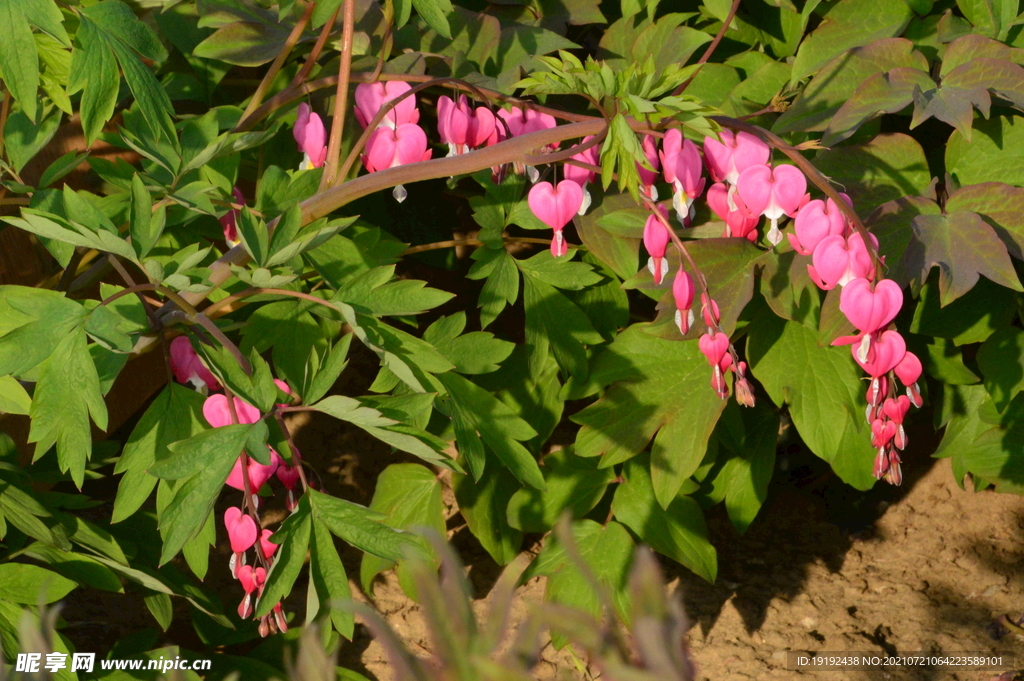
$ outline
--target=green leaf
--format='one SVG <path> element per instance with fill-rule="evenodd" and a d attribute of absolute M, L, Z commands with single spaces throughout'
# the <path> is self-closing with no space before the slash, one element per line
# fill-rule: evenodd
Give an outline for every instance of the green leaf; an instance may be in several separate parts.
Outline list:
<path fill-rule="evenodd" d="M 153 492 L 158 479 L 147 471 L 154 463 L 169 458 L 172 452 L 167 447 L 175 442 L 187 439 L 203 431 L 207 427 L 203 415 L 204 395 L 172 382 L 161 392 L 142 416 L 125 445 L 124 451 L 114 469 L 114 473 L 125 473 L 119 484 L 117 497 L 114 501 L 114 511 L 111 522 L 120 522 L 137 511 Z"/>
<path fill-rule="evenodd" d="M 622 279 L 627 279 L 635 274 L 638 268 L 638 254 L 646 212 L 635 203 L 630 195 L 626 193 L 605 196 L 595 192 L 592 207 L 577 221 L 577 231 L 581 240 L 589 252 L 605 263 Z"/>
<path fill-rule="evenodd" d="M 1014 327 L 1005 327 L 994 332 L 979 348 L 977 356 L 978 366 L 984 378 L 985 386 L 1000 412 L 1005 411 L 1011 400 L 1024 389 L 1024 330 Z"/>
<path fill-rule="evenodd" d="M 31 398 L 19 382 L 13 376 L 8 375 L 0 377 L 0 412 L 9 414 L 28 415 L 31 407 Z"/>
<path fill-rule="evenodd" d="M 5 37 L 0 42 L 0 68 L 4 76 L 4 82 L 8 90 L 20 104 L 27 117 L 33 121 L 36 117 L 36 105 L 39 82 L 39 66 L 36 45 L 28 20 L 23 11 L 24 0 L 0 0 L 0 29 Z"/>
<path fill-rule="evenodd" d="M 935 339 L 934 342 L 928 344 L 925 352 L 921 358 L 929 375 L 949 385 L 969 385 L 978 383 L 981 379 L 965 366 L 960 349 L 950 339 Z"/>
<path fill-rule="evenodd" d="M 819 152 L 814 161 L 815 166 L 823 173 L 839 184 L 850 197 L 862 216 L 866 216 L 883 204 L 903 197 L 923 194 L 930 183 L 931 176 L 922 146 L 913 138 L 901 133 L 885 133 L 864 144 L 844 146 Z M 888 250 L 883 249 L 884 254 L 890 255 Z"/>
<path fill-rule="evenodd" d="M 763 257 L 763 267 L 760 278 L 760 291 L 771 308 L 780 317 L 805 324 L 812 328 L 818 328 L 821 315 L 821 299 L 817 287 L 808 275 L 807 265 L 811 264 L 811 256 L 802 256 L 791 250 L 784 250 L 785 246 L 766 253 Z"/>
<path fill-rule="evenodd" d="M 636 456 L 646 448 L 652 437 L 651 474 L 658 501 L 666 507 L 672 502 L 686 478 L 692 475 L 704 457 L 708 441 L 725 404 L 712 390 L 710 384 L 711 371 L 695 341 L 672 342 L 645 334 L 645 324 L 634 324 L 625 330 L 595 359 L 589 383 L 583 387 L 575 386 L 568 399 L 579 399 L 607 385 L 602 398 L 573 416 L 572 420 L 582 426 L 577 435 L 575 453 L 582 457 L 602 457 L 600 467 L 606 468 Z"/>
<path fill-rule="evenodd" d="M 748 326 L 747 356 L 753 374 L 762 384 L 776 405 L 788 404 L 793 423 L 803 440 L 814 453 L 831 464 L 836 473 L 847 483 L 859 489 L 869 489 L 875 482 L 872 472 L 874 452 L 870 445 L 870 432 L 863 426 L 865 402 L 861 372 L 847 347 L 819 347 L 816 332 L 799 323 L 785 321 L 766 311 L 761 311 Z"/>
<path fill-rule="evenodd" d="M 164 460 L 173 463 L 163 464 L 166 474 L 175 475 L 184 470 L 199 468 L 198 472 L 176 485 L 174 497 L 160 515 L 159 523 L 164 542 L 160 558 L 161 565 L 173 558 L 187 542 L 201 531 L 226 480 L 231 469 L 245 445 L 251 425 L 232 425 L 206 431 L 178 444 L 172 457 Z"/>
<path fill-rule="evenodd" d="M 555 525 L 563 510 L 570 509 L 574 518 L 581 518 L 596 506 L 615 477 L 614 469 L 610 468 L 598 469 L 596 460 L 583 458 L 573 454 L 570 447 L 550 452 L 541 462 L 547 489 L 543 492 L 530 488 L 522 488 L 512 496 L 507 511 L 509 526 L 527 532 L 545 532 Z"/>
<path fill-rule="evenodd" d="M 421 17 L 432 29 L 446 38 L 451 39 L 452 35 L 448 20 L 448 16 L 453 12 L 453 8 L 449 0 L 412 0 L 413 6 Z"/>
<path fill-rule="evenodd" d="M 572 537 L 578 555 L 591 575 L 611 594 L 620 616 L 624 616 L 628 609 L 627 585 L 634 547 L 634 543 L 628 531 L 620 524 L 613 521 L 604 526 L 592 520 L 582 520 L 572 523 Z M 568 551 L 551 535 L 541 552 L 523 576 L 524 580 L 540 575 L 548 577 L 545 589 L 545 600 L 579 609 L 595 616 L 600 614 L 603 603 L 592 583 L 570 556 Z M 556 649 L 563 646 L 569 641 L 563 636 L 552 636 Z"/>
<path fill-rule="evenodd" d="M 63 598 L 78 585 L 75 582 L 45 568 L 21 563 L 0 563 L 0 598 L 18 604 L 35 606 L 41 602 L 47 604 L 55 602 Z"/>
<path fill-rule="evenodd" d="M 38 184 L 39 189 L 47 187 L 76 169 L 79 166 L 88 158 L 90 152 L 79 152 L 71 151 L 51 163 L 41 175 Z"/>
<path fill-rule="evenodd" d="M 510 499 L 519 487 L 518 482 L 503 468 L 489 465 L 475 482 L 471 476 L 453 475 L 453 486 L 460 513 L 465 518 L 470 530 L 490 556 L 500 565 L 507 565 L 517 556 L 522 543 L 523 533 L 508 524 L 507 509 Z"/>
<path fill-rule="evenodd" d="M 465 447 L 480 446 L 481 441 L 496 455 L 501 462 L 522 484 L 539 489 L 544 489 L 544 479 L 534 457 L 520 442 L 536 437 L 536 431 L 513 410 L 488 392 L 458 374 L 448 372 L 437 377 L 449 393 L 449 399 L 441 401 L 448 411 L 457 410 L 469 430 L 462 433 L 456 432 L 460 450 L 465 454 Z M 475 469 L 471 460 L 470 465 L 477 479 L 482 468 Z"/>
<path fill-rule="evenodd" d="M 331 415 L 335 418 L 349 422 L 375 437 L 401 450 L 415 455 L 431 463 L 441 463 L 445 459 L 436 449 L 429 445 L 422 439 L 411 434 L 389 429 L 389 427 L 399 425 L 397 421 L 385 417 L 375 409 L 364 406 L 361 402 L 349 397 L 336 395 L 325 398 L 309 408 Z"/>
<path fill-rule="evenodd" d="M 154 220 L 151 196 L 140 176 L 136 173 L 132 179 L 132 191 L 130 229 L 133 247 L 140 258 L 144 258 L 149 252 L 159 238 L 164 225 L 158 220 Z"/>
<path fill-rule="evenodd" d="M 303 394 L 304 402 L 309 403 L 317 402 L 331 389 L 348 363 L 347 358 L 349 348 L 354 334 L 348 332 L 333 346 L 315 374 Z"/>
<path fill-rule="evenodd" d="M 0 286 L 0 375 L 9 374 L 18 377 L 33 369 L 53 353 L 61 342 L 77 327 L 82 323 L 87 312 L 84 307 L 58 292 L 28 287 L 14 286 Z"/>
<path fill-rule="evenodd" d="M 80 106 L 80 114 L 86 143 L 91 146 L 102 130 L 103 125 L 112 117 L 117 99 L 120 80 L 115 56 L 109 45 L 94 22 L 87 20 L 82 22 L 75 42 L 68 85 L 68 94 L 83 91 Z"/>
<path fill-rule="evenodd" d="M 859 85 L 852 95 L 835 114 L 821 138 L 822 145 L 831 146 L 852 136 L 861 125 L 883 114 L 895 114 L 915 102 L 915 116 L 910 127 L 914 127 L 931 115 L 947 120 L 929 107 L 927 115 L 918 118 L 918 96 L 923 91 L 935 90 L 935 84 L 927 72 L 916 68 L 900 67 L 887 72 L 874 74 Z"/>
<path fill-rule="evenodd" d="M 406 552 L 421 550 L 414 535 L 394 529 L 382 522 L 386 516 L 359 505 L 312 490 L 306 492 L 310 499 L 313 517 L 323 522 L 332 533 L 360 550 L 387 560 L 396 561 L 406 557 Z"/>
<path fill-rule="evenodd" d="M 914 42 L 901 38 L 886 38 L 835 56 L 815 75 L 788 109 L 779 117 L 772 129 L 778 133 L 796 131 L 821 131 L 826 128 L 834 115 L 853 94 L 857 87 L 871 76 L 901 67 L 911 67 L 926 71 L 929 67 L 927 59 L 914 49 Z M 794 72 L 793 79 L 800 78 Z"/>
<path fill-rule="evenodd" d="M 967 211 L 956 211 L 941 215 L 920 215 L 910 223 L 915 233 L 907 248 L 905 258 L 908 274 L 912 280 L 923 283 L 933 267 L 939 267 L 939 287 L 942 305 L 946 305 L 968 292 L 977 282 L 981 274 L 996 283 L 1018 291 L 1024 291 L 1016 274 L 1005 245 L 990 226 L 975 213 Z"/>
<path fill-rule="evenodd" d="M 87 347 L 86 333 L 79 328 L 69 332 L 54 350 L 53 354 L 42 363 L 30 411 L 32 422 L 28 441 L 36 443 L 35 459 L 41 457 L 55 443 L 61 472 L 69 472 L 76 485 L 82 487 L 86 463 L 92 452 L 90 418 L 103 431 L 107 426 L 107 410 L 100 389 L 99 376 Z"/>
<path fill-rule="evenodd" d="M 794 62 L 791 82 L 797 82 L 818 71 L 836 56 L 852 48 L 863 46 L 883 38 L 890 38 L 900 35 L 914 15 L 904 2 L 891 2 L 887 0 L 840 0 L 828 13 L 820 25 L 803 40 Z"/>
<path fill-rule="evenodd" d="M 312 517 L 309 497 L 305 495 L 300 498 L 298 506 L 285 520 L 277 531 L 272 535 L 271 540 L 280 545 L 275 554 L 274 560 L 266 577 L 266 583 L 255 606 L 254 616 L 258 618 L 270 613 L 274 606 L 290 593 L 306 558 L 310 540 Z"/>
<path fill-rule="evenodd" d="M 427 528 L 443 538 L 446 532 L 441 483 L 433 472 L 419 464 L 393 464 L 384 469 L 378 477 L 370 509 L 385 516 L 384 523 L 396 529 L 414 531 Z M 363 554 L 359 578 L 365 592 L 373 593 L 373 579 L 381 572 L 394 567 L 395 563 L 369 554 Z"/>
<path fill-rule="evenodd" d="M 543 368 L 550 351 L 565 373 L 584 380 L 588 371 L 585 344 L 601 344 L 603 340 L 583 311 L 551 285 L 524 271 L 524 305 L 526 312 L 526 341 L 532 348 L 530 367 L 532 376 L 536 377 Z"/>
<path fill-rule="evenodd" d="M 1009 289 L 995 284 L 985 278 L 980 278 L 977 284 L 966 294 L 946 306 L 940 306 L 940 297 L 937 273 L 933 273 L 921 290 L 919 303 L 916 307 L 910 329 L 913 333 L 949 339 L 957 346 L 985 341 L 996 329 L 1010 325 L 1013 318 L 1016 295 Z"/>
<path fill-rule="evenodd" d="M 709 582 L 714 582 L 717 574 L 717 553 L 707 538 L 707 526 L 701 509 L 693 499 L 683 496 L 675 497 L 667 508 L 663 508 L 656 499 L 648 467 L 647 456 L 634 458 L 625 464 L 623 471 L 624 482 L 616 489 L 612 510 L 617 520 L 627 526 L 656 551 L 682 564 Z"/>
<path fill-rule="evenodd" d="M 183 545 L 182 553 L 189 567 L 198 579 L 203 580 L 208 572 L 209 564 L 210 548 L 216 545 L 216 530 L 215 515 L 211 512 L 199 533 Z"/>
<path fill-rule="evenodd" d="M 256 424 L 234 424 L 226 426 L 204 430 L 186 440 L 172 443 L 166 446 L 171 455 L 158 461 L 149 467 L 150 474 L 158 478 L 170 480 L 180 480 L 201 473 L 211 462 L 215 462 L 225 451 L 235 450 L 237 459 Z"/>
<path fill-rule="evenodd" d="M 283 49 L 290 31 L 286 25 L 271 21 L 236 21 L 219 27 L 213 34 L 208 36 L 193 49 L 191 56 L 204 59 L 213 59 L 240 66 L 253 67 L 272 61 Z"/>
<path fill-rule="evenodd" d="M 1024 119 L 1016 116 L 993 116 L 988 120 L 975 120 L 970 140 L 957 130 L 950 137 L 945 150 L 945 168 L 961 186 L 990 182 L 1001 182 L 1017 186 L 1024 185 Z"/>
<path fill-rule="evenodd" d="M 514 304 L 518 297 L 519 289 L 519 273 L 515 261 L 504 249 L 494 250 L 487 248 L 479 248 L 471 256 L 477 261 L 466 276 L 470 279 L 487 278 L 479 295 L 480 320 L 481 328 L 487 328 L 507 305 Z"/>
<path fill-rule="evenodd" d="M 21 218 L 2 218 L 7 222 L 27 231 L 34 233 L 40 236 L 119 255 L 133 262 L 136 258 L 134 250 L 125 240 L 101 227 L 95 232 L 88 227 L 75 228 L 77 223 L 61 224 L 54 220 L 58 216 L 37 214 L 24 209 Z"/>
<path fill-rule="evenodd" d="M 173 618 L 173 605 L 169 595 L 161 592 L 155 592 L 144 596 L 144 601 L 148 609 L 160 627 L 162 631 L 166 631 L 169 627 Z"/>
<path fill-rule="evenodd" d="M 5 141 L 5 150 L 9 159 L 16 170 L 20 172 L 27 164 L 33 158 L 48 145 L 56 133 L 62 119 L 60 112 L 43 119 L 37 126 L 24 112 L 16 111 L 9 116 L 3 130 Z M 40 183 L 40 187 L 45 186 Z"/>
<path fill-rule="evenodd" d="M 459 312 L 453 315 L 439 318 L 425 332 L 423 338 L 449 359 L 455 366 L 455 371 L 465 374 L 483 374 L 497 371 L 501 362 L 508 358 L 515 347 L 514 343 L 498 339 L 488 332 L 472 332 L 462 335 L 466 322 L 465 312 Z"/>
<path fill-rule="evenodd" d="M 765 254 L 748 241 L 734 238 L 711 238 L 694 241 L 687 247 L 691 256 L 714 290 L 714 298 L 720 309 L 722 330 L 729 335 L 734 332 L 739 316 L 753 296 L 755 267 Z M 676 308 L 671 293 L 672 275 L 665 278 L 660 286 L 654 286 L 652 273 L 645 266 L 633 277 L 622 284 L 623 289 L 636 288 L 651 292 L 662 301 L 658 305 L 659 313 L 654 324 L 648 327 L 648 333 L 673 340 L 682 339 L 675 321 Z M 696 339 L 708 330 L 698 314 L 685 339 Z M 675 248 L 666 254 L 670 273 L 679 269 L 681 257 Z"/>
<path fill-rule="evenodd" d="M 946 204 L 947 211 L 969 211 L 977 213 L 991 226 L 1006 245 L 1009 253 L 1018 259 L 1024 260 L 1024 190 L 1001 182 L 987 182 L 964 187 L 952 193 L 948 198 Z"/>
<path fill-rule="evenodd" d="M 351 598 L 351 593 L 346 572 L 328 528 L 320 519 L 313 519 L 310 546 L 310 579 L 319 603 L 318 611 L 326 608 L 333 626 L 340 634 L 351 641 L 354 631 L 354 617 L 351 610 L 339 606 Z M 307 622 L 318 613 L 307 613 Z M 364 554 L 364 562 L 368 559 L 369 554 Z"/>
<path fill-rule="evenodd" d="M 777 412 L 761 403 L 753 409 L 732 407 L 741 413 L 743 432 L 740 442 L 741 450 L 725 462 L 721 475 L 727 479 L 725 503 L 727 512 L 733 525 L 740 534 L 745 533 L 756 516 L 767 497 L 769 484 L 774 471 L 780 419 Z"/>

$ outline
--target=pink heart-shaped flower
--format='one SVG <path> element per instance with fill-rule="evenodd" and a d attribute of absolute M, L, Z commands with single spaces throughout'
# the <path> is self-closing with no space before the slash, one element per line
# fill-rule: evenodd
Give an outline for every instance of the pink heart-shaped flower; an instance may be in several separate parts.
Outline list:
<path fill-rule="evenodd" d="M 886 417 L 897 424 L 902 424 L 911 406 L 911 402 L 907 396 L 903 395 L 896 398 L 887 398 L 883 404 L 882 410 Z"/>
<path fill-rule="evenodd" d="M 274 534 L 268 529 L 264 529 L 261 534 L 259 541 L 261 549 L 265 558 L 269 561 L 277 549 L 278 548 L 278 544 L 271 542 L 270 537 Z"/>
<path fill-rule="evenodd" d="M 919 359 L 913 352 L 906 352 L 895 369 L 896 375 L 904 386 L 909 387 L 917 383 L 921 375 L 923 368 Z"/>
<path fill-rule="evenodd" d="M 870 281 L 864 278 L 856 278 L 847 283 L 841 292 L 840 301 L 840 309 L 854 326 L 863 333 L 871 333 L 884 327 L 894 319 L 903 305 L 903 291 L 893 280 L 884 279 L 876 283 L 873 288 Z"/>
<path fill-rule="evenodd" d="M 242 509 L 235 507 L 230 507 L 225 512 L 223 518 L 226 529 L 228 533 L 232 551 L 236 553 L 243 553 L 253 546 L 257 539 L 258 533 L 256 524 L 252 517 L 243 513 Z"/>
<path fill-rule="evenodd" d="M 555 187 L 549 182 L 539 182 L 532 187 L 528 195 L 528 204 L 536 217 L 557 232 L 563 229 L 577 213 L 583 202 L 583 191 L 578 183 L 568 180 L 563 180 Z"/>
<path fill-rule="evenodd" d="M 250 492 L 254 494 L 273 476 L 282 461 L 281 457 L 275 450 L 271 449 L 271 463 L 267 465 L 262 464 L 250 458 L 248 468 L 250 484 Z M 244 483 L 242 476 L 241 457 L 239 457 L 231 471 L 225 484 L 233 488 L 244 491 Z"/>
<path fill-rule="evenodd" d="M 819 242 L 826 237 L 835 235 L 844 236 L 846 232 L 846 219 L 840 210 L 830 198 L 826 201 L 814 200 L 809 202 L 798 210 L 794 223 L 795 234 L 788 235 L 791 244 L 796 251 L 802 255 L 811 255 Z"/>
<path fill-rule="evenodd" d="M 364 162 L 368 171 L 373 172 L 426 160 L 430 154 L 426 133 L 417 124 L 405 123 L 392 130 L 388 128 L 378 128 L 367 142 Z"/>
<path fill-rule="evenodd" d="M 715 334 L 708 333 L 701 336 L 698 342 L 700 351 L 705 355 L 709 363 L 713 367 L 720 366 L 728 352 L 730 343 L 729 338 L 724 332 L 719 332 Z"/>
<path fill-rule="evenodd" d="M 220 427 L 232 424 L 227 398 L 224 394 L 215 394 L 207 398 L 204 403 L 203 410 L 204 417 L 212 427 Z M 256 423 L 261 417 L 259 410 L 236 397 L 234 401 L 235 412 L 240 424 L 249 424 Z"/>
<path fill-rule="evenodd" d="M 889 443 L 896 434 L 897 428 L 897 424 L 889 420 L 876 419 L 871 423 L 872 437 L 872 446 L 878 448 L 883 447 Z"/>
<path fill-rule="evenodd" d="M 784 215 L 794 216 L 800 207 L 806 191 L 806 178 L 800 170 L 790 165 L 781 165 L 773 167 L 766 165 L 753 165 L 742 171 L 737 181 L 737 191 L 751 213 L 763 215 L 775 222 Z"/>
<path fill-rule="evenodd" d="M 855 360 L 868 374 L 874 377 L 880 377 L 893 370 L 906 354 L 906 344 L 902 336 L 897 331 L 887 330 L 871 341 L 866 361 L 862 362 L 858 356 L 858 345 L 851 346 L 852 353 Z"/>
<path fill-rule="evenodd" d="M 410 84 L 402 81 L 386 81 L 388 82 L 366 83 L 357 86 L 355 92 L 355 115 L 361 127 L 366 128 L 379 111 L 383 105 L 411 89 Z M 379 126 L 393 128 L 406 123 L 417 123 L 419 119 L 419 113 L 414 96 L 404 97 L 382 120 Z"/>
<path fill-rule="evenodd" d="M 750 166 L 767 164 L 770 157 L 770 148 L 759 138 L 749 133 L 743 132 L 736 134 L 728 130 L 719 131 L 720 140 L 707 136 L 704 141 L 704 151 L 709 171 L 714 182 L 725 182 L 736 184 L 739 174 Z"/>
<path fill-rule="evenodd" d="M 709 187 L 706 198 L 709 206 L 727 225 L 726 237 L 748 238 L 751 242 L 757 239 L 756 229 L 761 216 L 751 214 L 739 195 L 734 192 L 732 198 L 735 209 L 730 208 L 729 201 L 729 190 L 724 183 L 717 183 Z"/>
<path fill-rule="evenodd" d="M 589 183 L 595 181 L 596 177 L 596 172 L 592 171 L 572 165 L 566 164 L 563 167 L 563 175 L 566 180 L 570 180 L 577 183 L 583 188 Z M 600 166 L 600 145 L 595 145 L 577 154 L 573 155 L 570 159 L 591 165 Z M 581 140 L 585 143 L 593 139 L 593 136 L 588 136 Z"/>
<path fill-rule="evenodd" d="M 291 466 L 283 463 L 276 469 L 276 476 L 286 489 L 290 490 L 294 488 L 297 483 L 300 479 L 300 474 L 297 466 Z"/>

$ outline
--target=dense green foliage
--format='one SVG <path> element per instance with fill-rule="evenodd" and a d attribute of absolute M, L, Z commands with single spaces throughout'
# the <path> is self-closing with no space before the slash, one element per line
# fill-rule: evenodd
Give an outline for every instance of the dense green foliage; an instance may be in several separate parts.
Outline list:
<path fill-rule="evenodd" d="M 451 560 L 419 531 L 445 532 L 444 487 L 450 479 L 457 511 L 494 562 L 509 565 L 532 537 L 543 545 L 524 577 L 546 575 L 548 600 L 591 618 L 607 605 L 625 622 L 652 605 L 629 573 L 639 543 L 713 582 L 718 564 L 704 515 L 722 503 L 737 532 L 746 532 L 765 502 L 779 444 L 799 441 L 859 491 L 877 484 L 863 375 L 849 349 L 831 343 L 856 331 L 840 311 L 840 288 L 820 292 L 792 243 L 722 237 L 724 225 L 704 200 L 678 234 L 691 261 L 668 252 L 669 271 L 690 268 L 720 307 L 720 320 L 697 319 L 684 335 L 676 323 L 671 278 L 657 285 L 642 256 L 647 215 L 644 135 L 678 128 L 699 144 L 722 129 L 753 129 L 772 145 L 776 163 L 799 163 L 814 199 L 832 182 L 877 240 L 885 275 L 906 291 L 895 326 L 924 365 L 924 408 L 907 416 L 906 468 L 932 456 L 949 458 L 958 483 L 1024 493 L 1024 26 L 1017 0 L 741 0 L 666 1 L 430 0 L 0 0 L 0 72 L 3 84 L 0 205 L 6 229 L 30 233 L 53 276 L 41 286 L 0 285 L 0 428 L 27 418 L 27 443 L 5 436 L 0 478 L 0 636 L 8 656 L 17 649 L 20 617 L 79 588 L 138 595 L 165 632 L 186 600 L 203 644 L 240 653 L 269 631 L 318 622 L 327 647 L 353 636 L 350 577 L 371 597 L 376 576 L 395 567 L 410 598 L 444 598 L 421 566 Z M 200 584 L 228 543 L 221 514 L 227 505 L 259 520 L 252 482 L 225 490 L 236 461 L 304 472 L 273 535 L 273 558 L 256 549 L 267 570 L 246 619 L 235 615 L 238 593 L 216 593 Z M 340 498 L 295 448 L 290 417 L 305 410 L 325 414 L 408 457 L 378 473 L 368 507 Z M 358 158 L 371 134 L 352 112 L 356 85 L 408 81 L 435 158 L 362 173 Z M 530 99 L 563 123 L 445 158 L 437 133 L 438 99 L 459 91 L 495 112 Z M 591 134 L 601 143 L 589 209 L 566 227 L 567 255 L 547 252 L 548 226 L 531 209 L 527 165 L 545 181 L 564 179 L 568 149 Z M 716 396 L 699 336 L 723 331 L 748 372 L 756 407 Z M 149 351 L 167 355 L 167 384 L 122 429 L 106 399 L 114 386 L 141 380 L 132 367 Z M 211 399 L 171 376 L 171 339 L 182 335 L 223 388 L 223 423 L 212 422 Z M 293 136 L 300 100 L 326 120 L 324 167 L 306 168 Z M 255 659 L 218 656 L 213 679 L 237 669 L 247 681 L 283 671 L 283 644 L 270 639 Z M 375 378 L 356 395 L 337 388 L 351 362 Z M 444 662 L 460 680 L 494 672 L 466 667 L 458 645 Z M 558 646 L 568 642 L 569 610 L 545 619 Z M 85 141 L 40 162 L 70 127 Z M 363 553 L 358 576 L 346 574 L 340 543 Z M 572 552 L 550 532 L 563 515 L 571 516 Z M 282 482 L 269 480 L 261 503 L 283 506 Z M 156 645 L 142 635 L 118 647 L 122 657 Z M 72 649 L 72 639 L 58 634 L 54 650 Z M 398 204 L 389 190 L 404 186 L 409 198 Z M 656 178 L 663 204 L 673 186 Z"/>

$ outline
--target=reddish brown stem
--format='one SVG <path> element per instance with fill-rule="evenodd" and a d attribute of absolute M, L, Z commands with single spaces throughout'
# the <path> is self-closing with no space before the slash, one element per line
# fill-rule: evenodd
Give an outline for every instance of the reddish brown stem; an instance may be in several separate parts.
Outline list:
<path fill-rule="evenodd" d="M 696 64 L 705 64 L 710 58 L 722 40 L 731 23 L 734 18 L 740 4 L 741 0 L 733 0 L 732 4 L 728 13 L 720 29 L 711 43 Z M 689 86 L 696 74 L 695 73 L 673 91 L 674 96 L 680 95 Z"/>
<path fill-rule="evenodd" d="M 304 82 L 312 70 L 326 43 L 336 21 L 337 16 L 341 9 L 340 4 L 322 28 L 319 36 L 304 64 L 289 85 L 289 88 L 293 88 Z"/>
<path fill-rule="evenodd" d="M 348 111 L 348 92 L 350 79 L 353 45 L 355 0 L 344 0 L 342 47 L 332 121 L 332 127 L 328 146 L 327 159 L 320 185 L 321 190 L 334 185 L 337 175 L 345 122 Z"/>
<path fill-rule="evenodd" d="M 262 104 L 263 99 L 292 50 L 297 43 L 309 22 L 316 4 L 315 0 L 307 3 L 306 8 L 302 16 L 293 28 L 281 50 L 273 62 L 253 95 L 240 120 L 244 121 Z M 237 125 L 235 131 L 239 131 Z"/>

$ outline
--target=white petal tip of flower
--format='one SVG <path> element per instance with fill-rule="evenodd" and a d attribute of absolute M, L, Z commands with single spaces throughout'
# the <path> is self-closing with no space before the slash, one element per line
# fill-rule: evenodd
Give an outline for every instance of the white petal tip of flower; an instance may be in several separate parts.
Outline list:
<path fill-rule="evenodd" d="M 538 169 L 534 166 L 526 166 L 526 174 L 531 183 L 537 183 L 539 179 L 540 174 Z"/>
<path fill-rule="evenodd" d="M 783 237 L 782 233 L 778 228 L 777 221 L 772 219 L 770 229 L 766 235 L 766 239 L 773 247 L 778 245 L 782 241 Z"/>
<path fill-rule="evenodd" d="M 407 191 L 404 187 L 404 185 L 398 185 L 392 190 L 393 197 L 398 203 L 402 203 L 406 199 L 408 195 Z"/>
<path fill-rule="evenodd" d="M 592 201 L 592 198 L 586 186 L 583 186 L 583 201 L 580 208 L 577 213 L 580 217 L 584 216 L 591 205 Z"/>
<path fill-rule="evenodd" d="M 857 357 L 862 363 L 866 363 L 868 360 L 868 354 L 870 350 L 870 345 L 871 339 L 870 334 L 865 334 L 861 340 L 857 352 Z"/>

